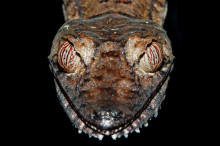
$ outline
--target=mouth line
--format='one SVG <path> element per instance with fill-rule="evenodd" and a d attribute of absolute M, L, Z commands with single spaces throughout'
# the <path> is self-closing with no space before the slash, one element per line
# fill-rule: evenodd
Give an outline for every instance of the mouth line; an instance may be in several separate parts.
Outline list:
<path fill-rule="evenodd" d="M 66 102 L 75 113 L 78 118 L 78 122 L 79 120 L 88 128 L 86 129 L 90 128 L 90 130 L 91 136 L 98 137 L 98 139 L 101 133 L 102 137 L 104 135 L 114 135 L 117 133 L 123 133 L 123 130 L 129 128 L 127 127 L 131 127 L 134 131 L 135 127 L 134 126 L 132 127 L 132 123 L 138 119 L 143 113 L 145 111 L 148 109 L 151 102 L 155 97 L 161 90 L 161 88 L 168 79 L 169 74 L 171 70 L 173 63 L 173 61 L 172 61 L 164 77 L 160 83 L 156 88 L 149 98 L 148 101 L 146 101 L 144 105 L 136 115 L 134 118 L 133 118 L 128 122 L 123 125 L 122 125 L 117 128 L 110 130 L 106 130 L 97 128 L 97 127 L 85 120 L 75 107 L 74 105 L 67 94 L 66 93 L 58 79 L 57 78 L 55 73 L 54 75 L 56 84 L 60 91 L 63 96 L 63 100 L 67 100 L 65 101 L 60 101 L 62 102 Z M 82 132 L 82 128 L 80 129 L 80 125 L 78 126 L 76 126 L 81 132 L 79 131 L 80 134 Z M 153 116 L 151 114 L 151 116 L 147 118 L 149 119 Z M 72 116 L 68 114 L 69 118 L 70 117 Z M 89 135 L 90 136 L 89 132 L 87 132 Z M 74 123 L 72 120 L 71 121 Z M 114 139 L 113 136 L 112 138 Z M 60 96 L 59 94 L 58 96 Z M 62 100 L 61 98 L 60 100 Z M 152 110 L 151 108 L 150 110 Z M 141 125 L 142 127 L 142 124 Z M 83 130 L 86 133 L 85 131 Z M 126 136 L 126 133 L 125 134 Z"/>
<path fill-rule="evenodd" d="M 64 95 L 65 99 L 68 103 L 72 109 L 82 121 L 86 126 L 95 131 L 104 135 L 111 135 L 117 133 L 121 131 L 127 127 L 128 127 L 142 114 L 144 110 L 148 108 L 150 103 L 155 96 L 160 90 L 160 89 L 164 83 L 167 79 L 168 74 L 161 82 L 160 84 L 150 97 L 146 103 L 144 105 L 142 109 L 138 112 L 134 118 L 133 118 L 128 122 L 122 125 L 118 126 L 119 127 L 111 130 L 100 129 L 95 126 L 87 121 L 87 120 L 84 119 L 75 107 L 74 105 L 67 94 L 66 93 L 62 87 L 60 83 L 57 79 L 55 80 L 59 88 L 63 95 Z"/>
<path fill-rule="evenodd" d="M 61 85 L 59 81 L 57 81 L 59 80 L 55 78 L 55 81 L 59 89 L 63 95 L 65 99 L 68 103 L 72 109 L 77 115 L 80 120 L 82 120 L 82 121 L 86 126 L 95 131 L 104 135 L 110 135 L 120 131 L 121 130 L 128 126 L 130 124 L 126 124 L 119 126 L 120 127 L 112 130 L 108 130 L 96 128 L 96 126 L 92 124 L 83 118 L 76 108 L 75 107 L 69 97 L 64 90 Z"/>

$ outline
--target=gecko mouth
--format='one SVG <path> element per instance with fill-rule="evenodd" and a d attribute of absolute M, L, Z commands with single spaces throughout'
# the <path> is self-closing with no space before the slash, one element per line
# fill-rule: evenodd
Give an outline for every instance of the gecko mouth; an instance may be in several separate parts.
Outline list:
<path fill-rule="evenodd" d="M 79 133 L 83 132 L 88 134 L 91 138 L 92 136 L 97 138 L 102 139 L 104 135 L 111 135 L 113 139 L 120 138 L 123 134 L 126 138 L 130 132 L 131 134 L 134 130 L 138 133 L 140 132 L 139 128 L 141 128 L 144 124 L 145 128 L 148 124 L 148 120 L 152 118 L 153 116 L 157 116 L 158 109 L 160 106 L 165 97 L 165 93 L 167 85 L 169 78 L 169 74 L 172 68 L 172 62 L 165 73 L 164 71 L 165 75 L 154 91 L 151 95 L 148 101 L 144 103 L 144 105 L 133 118 L 128 121 L 123 123 L 116 127 L 108 129 L 108 127 L 113 123 L 111 122 L 117 121 L 116 117 L 120 118 L 120 114 L 117 112 L 108 112 L 104 111 L 96 113 L 97 115 L 100 119 L 100 125 L 101 123 L 102 127 L 101 129 L 99 126 L 95 125 L 83 117 L 75 107 L 73 102 L 70 99 L 63 88 L 58 79 L 57 80 L 55 76 L 55 82 L 56 88 L 58 95 L 58 97 L 63 107 L 67 112 L 67 114 L 72 122 L 78 130 Z"/>

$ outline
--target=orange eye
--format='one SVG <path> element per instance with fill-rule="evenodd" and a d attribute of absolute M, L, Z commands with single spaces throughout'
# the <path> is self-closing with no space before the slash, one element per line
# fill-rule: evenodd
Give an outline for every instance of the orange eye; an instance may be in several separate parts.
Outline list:
<path fill-rule="evenodd" d="M 144 55 L 140 60 L 140 65 L 139 63 L 140 68 L 144 70 L 146 72 L 154 72 L 161 66 L 163 59 L 163 55 L 162 48 L 159 43 L 154 42 L 148 47 L 147 48 Z"/>
<path fill-rule="evenodd" d="M 73 46 L 67 41 L 66 41 L 64 42 L 63 42 L 58 50 L 58 62 L 61 68 L 65 71 L 69 73 L 72 73 L 79 69 L 81 66 L 80 57 L 77 55 L 75 50 Z"/>

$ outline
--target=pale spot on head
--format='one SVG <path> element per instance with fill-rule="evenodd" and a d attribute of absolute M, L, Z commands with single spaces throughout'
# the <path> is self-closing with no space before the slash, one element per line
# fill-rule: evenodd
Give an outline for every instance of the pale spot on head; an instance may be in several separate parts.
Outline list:
<path fill-rule="evenodd" d="M 65 25 L 64 28 L 68 29 L 69 27 L 69 25 Z"/>

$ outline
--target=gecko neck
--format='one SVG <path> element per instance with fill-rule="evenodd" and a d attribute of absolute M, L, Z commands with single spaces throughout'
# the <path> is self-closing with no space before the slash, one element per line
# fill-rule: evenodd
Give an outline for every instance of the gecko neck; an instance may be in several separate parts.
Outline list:
<path fill-rule="evenodd" d="M 118 14 L 124 14 L 124 15 L 136 18 L 153 20 L 154 21 L 162 25 L 166 16 L 166 9 L 167 11 L 166 4 L 166 0 L 64 0 L 64 4 L 63 8 L 66 22 L 67 21 L 73 19 L 78 19 L 80 18 L 85 19 L 102 15 L 103 14 L 109 13 Z"/>

